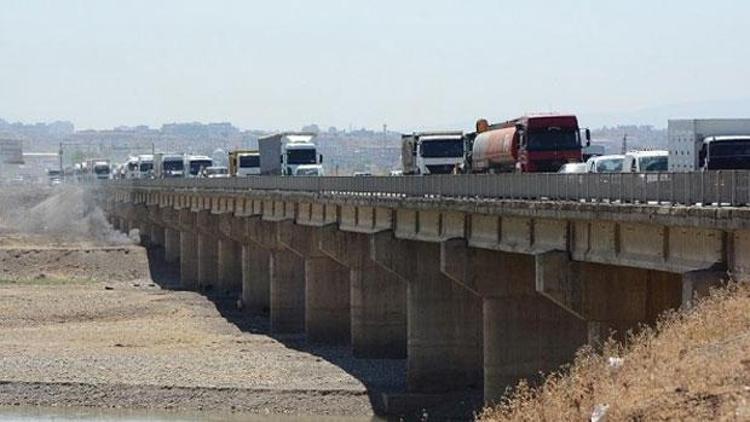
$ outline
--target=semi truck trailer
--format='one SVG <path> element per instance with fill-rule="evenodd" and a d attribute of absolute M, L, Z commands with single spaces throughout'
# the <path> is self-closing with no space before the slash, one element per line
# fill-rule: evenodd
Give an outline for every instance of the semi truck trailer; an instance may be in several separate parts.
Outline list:
<path fill-rule="evenodd" d="M 705 170 L 719 170 L 750 169 L 750 119 L 681 119 L 668 121 L 668 148 L 669 152 L 668 167 L 670 172 L 687 172 Z"/>

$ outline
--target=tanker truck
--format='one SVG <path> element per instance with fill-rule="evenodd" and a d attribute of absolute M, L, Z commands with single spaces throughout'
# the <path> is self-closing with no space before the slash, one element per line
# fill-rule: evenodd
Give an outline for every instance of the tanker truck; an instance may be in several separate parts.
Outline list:
<path fill-rule="evenodd" d="M 564 163 L 582 162 L 582 149 L 581 134 L 576 115 L 565 115 L 550 114 L 546 115 L 529 115 L 501 123 L 490 125 L 484 118 L 476 122 L 476 132 L 467 135 L 470 152 L 467 156 L 466 171 L 474 173 L 528 172 L 557 172 Z M 590 145 L 590 131 L 585 129 L 586 146 Z"/>

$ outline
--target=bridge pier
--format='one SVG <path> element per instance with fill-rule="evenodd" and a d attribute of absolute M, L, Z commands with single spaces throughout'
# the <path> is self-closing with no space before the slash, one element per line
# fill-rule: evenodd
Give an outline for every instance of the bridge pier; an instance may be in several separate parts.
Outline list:
<path fill-rule="evenodd" d="M 304 259 L 286 248 L 273 249 L 270 255 L 269 273 L 270 277 L 270 323 L 271 331 L 277 333 L 303 333 L 305 328 L 305 279 L 304 274 L 305 268 Z"/>
<path fill-rule="evenodd" d="M 499 400 L 506 388 L 514 385 L 521 379 L 536 380 L 540 371 L 549 372 L 572 360 L 578 347 L 586 343 L 586 326 L 583 321 L 569 314 L 535 291 L 534 258 L 530 255 L 509 253 L 468 247 L 464 239 L 450 239 L 441 244 L 441 269 L 444 274 L 482 298 L 483 340 L 484 397 L 486 402 Z"/>
<path fill-rule="evenodd" d="M 271 331 L 277 333 L 303 333 L 305 328 L 305 268 L 304 259 L 280 243 L 278 229 L 279 222 L 261 220 L 252 218 L 246 220 L 246 231 L 249 239 L 269 250 L 269 309 Z"/>
<path fill-rule="evenodd" d="M 150 223 L 150 245 L 158 247 L 159 246 L 164 246 L 165 238 L 165 228 L 161 225 L 154 223 Z"/>
<path fill-rule="evenodd" d="M 260 245 L 251 243 L 242 245 L 242 302 L 244 307 L 248 312 L 257 314 L 268 313 L 270 309 L 269 296 L 270 298 L 270 283 L 269 266 L 270 254 L 268 250 Z"/>
<path fill-rule="evenodd" d="M 407 357 L 406 284 L 391 272 L 384 269 L 371 259 L 369 235 L 341 231 L 336 227 L 330 225 L 319 229 L 319 246 L 322 252 L 349 268 L 350 293 L 351 331 L 352 352 L 355 357 L 381 359 L 386 358 L 401 359 Z"/>
<path fill-rule="evenodd" d="M 217 286 L 224 292 L 239 291 L 242 286 L 241 248 L 234 240 L 223 238 L 218 239 L 218 255 L 217 259 L 218 271 L 217 277 L 218 279 Z"/>
<path fill-rule="evenodd" d="M 136 222 L 139 232 L 140 244 L 144 246 L 150 245 L 151 239 L 151 224 L 144 220 L 146 219 L 142 219 Z"/>
<path fill-rule="evenodd" d="M 198 211 L 195 217 L 195 227 L 197 232 L 198 274 L 198 288 L 202 290 L 209 290 L 217 287 L 218 275 L 218 226 L 216 217 L 208 211 Z"/>
<path fill-rule="evenodd" d="M 373 235 L 371 244 L 374 261 L 394 272 L 407 282 L 407 321 L 408 327 L 407 350 L 407 384 L 410 392 L 429 393 L 439 393 L 481 388 L 483 381 L 482 344 L 482 301 L 476 294 L 454 282 L 440 272 L 440 244 L 396 239 L 390 230 Z"/>
<path fill-rule="evenodd" d="M 295 252 L 304 259 L 305 297 L 305 329 L 308 341 L 313 342 L 339 344 L 347 344 L 350 340 L 350 292 L 349 269 L 321 252 L 319 246 L 317 228 L 298 225 L 290 220 L 279 223 L 279 241 L 287 248 Z"/>
<path fill-rule="evenodd" d="M 195 290 L 199 289 L 199 265 L 198 242 L 198 235 L 191 231 L 185 230 L 180 231 L 180 280 L 182 288 L 186 289 Z"/>
<path fill-rule="evenodd" d="M 180 259 L 180 248 L 181 250 L 180 241 L 180 231 L 170 227 L 165 227 L 164 232 L 165 232 L 164 241 L 165 257 L 165 261 L 170 264 L 174 264 L 179 263 Z"/>

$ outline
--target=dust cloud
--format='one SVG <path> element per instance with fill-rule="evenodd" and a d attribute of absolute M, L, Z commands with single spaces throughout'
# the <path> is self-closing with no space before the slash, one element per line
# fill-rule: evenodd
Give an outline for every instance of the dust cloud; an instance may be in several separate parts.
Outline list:
<path fill-rule="evenodd" d="M 106 219 L 102 210 L 96 206 L 89 188 L 73 185 L 64 185 L 53 187 L 41 185 L 3 187 L 0 191 L 0 233 L 39 235 L 49 238 L 52 243 L 65 242 L 82 242 L 100 245 L 121 245 L 134 243 L 129 237 L 114 230 Z"/>

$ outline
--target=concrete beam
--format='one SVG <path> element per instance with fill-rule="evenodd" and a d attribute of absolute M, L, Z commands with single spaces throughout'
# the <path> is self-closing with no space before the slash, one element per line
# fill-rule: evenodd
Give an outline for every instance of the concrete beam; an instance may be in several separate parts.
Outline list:
<path fill-rule="evenodd" d="M 643 323 L 653 323 L 662 311 L 679 307 L 682 303 L 682 275 L 652 270 L 571 261 L 565 252 L 550 252 L 536 256 L 535 260 L 536 272 L 536 290 L 543 295 L 570 313 L 586 320 L 589 326 L 589 341 L 594 344 L 600 343 L 614 331 L 617 337 L 622 337 L 628 331 Z"/>

